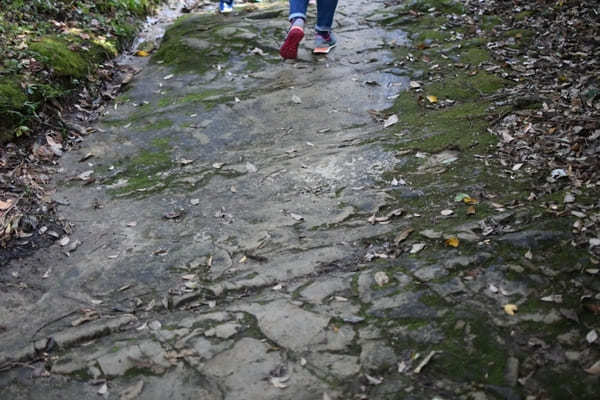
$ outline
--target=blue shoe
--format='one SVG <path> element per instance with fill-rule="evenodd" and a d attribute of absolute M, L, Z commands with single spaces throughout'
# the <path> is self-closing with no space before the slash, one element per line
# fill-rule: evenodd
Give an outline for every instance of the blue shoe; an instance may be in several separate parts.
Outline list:
<path fill-rule="evenodd" d="M 328 32 L 327 35 L 317 33 L 315 39 L 315 47 L 312 53 L 319 54 L 326 54 L 330 52 L 330 50 L 336 46 L 336 38 L 332 32 Z"/>
<path fill-rule="evenodd" d="M 220 0 L 219 7 L 219 11 L 224 14 L 231 13 L 233 10 L 233 0 L 232 0 L 229 3 L 224 0 Z"/>

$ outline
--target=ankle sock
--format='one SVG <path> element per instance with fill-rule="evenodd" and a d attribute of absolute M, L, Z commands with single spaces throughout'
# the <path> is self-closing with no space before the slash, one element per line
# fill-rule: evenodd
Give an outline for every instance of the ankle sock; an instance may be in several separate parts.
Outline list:
<path fill-rule="evenodd" d="M 330 36 L 330 32 L 328 31 L 321 31 L 317 30 L 316 33 L 322 37 L 323 39 L 328 40 L 329 40 Z"/>
<path fill-rule="evenodd" d="M 290 22 L 291 22 L 291 27 L 296 26 L 300 26 L 298 27 L 304 28 L 305 19 L 304 21 L 304 19 L 300 17 L 295 17 L 297 18 L 293 18 Z"/>

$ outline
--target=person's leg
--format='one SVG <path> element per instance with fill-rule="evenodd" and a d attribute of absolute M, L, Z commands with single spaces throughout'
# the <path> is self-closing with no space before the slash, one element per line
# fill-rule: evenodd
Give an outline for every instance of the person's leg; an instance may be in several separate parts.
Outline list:
<path fill-rule="evenodd" d="M 306 18 L 306 12 L 308 4 L 308 0 L 290 0 L 290 13 L 289 18 L 291 25 L 285 40 L 280 49 L 280 55 L 285 59 L 293 59 L 297 58 L 297 53 L 299 44 L 304 36 L 304 22 Z"/>
<path fill-rule="evenodd" d="M 336 44 L 336 39 L 332 31 L 333 20 L 338 1 L 339 0 L 317 0 L 317 18 L 315 42 L 315 47 L 313 52 L 319 54 L 327 54 Z"/>
<path fill-rule="evenodd" d="M 335 12 L 338 2 L 338 0 L 317 0 L 317 19 L 316 28 L 317 32 L 330 32 L 332 29 L 333 20 Z"/>
<path fill-rule="evenodd" d="M 234 0 L 220 0 L 219 5 L 219 11 L 222 13 L 228 13 L 232 12 Z"/>
<path fill-rule="evenodd" d="M 291 23 L 296 18 L 301 18 L 306 21 L 306 15 L 308 4 L 308 0 L 290 0 L 289 3 L 290 8 L 289 19 Z"/>

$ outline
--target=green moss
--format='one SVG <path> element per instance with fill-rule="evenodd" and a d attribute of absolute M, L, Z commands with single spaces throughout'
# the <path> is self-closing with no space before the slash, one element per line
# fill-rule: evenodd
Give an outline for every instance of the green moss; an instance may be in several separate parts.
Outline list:
<path fill-rule="evenodd" d="M 154 148 L 142 151 L 136 157 L 128 158 L 119 163 L 119 167 L 123 169 L 123 173 L 113 177 L 109 184 L 124 178 L 127 179 L 127 184 L 111 190 L 109 192 L 114 195 L 120 195 L 134 193 L 137 191 L 146 191 L 161 188 L 166 185 L 165 181 L 171 177 L 160 178 L 159 174 L 172 168 L 175 165 L 171 159 L 170 148 L 167 139 L 156 139 L 153 142 Z"/>
<path fill-rule="evenodd" d="M 487 31 L 493 30 L 492 29 L 496 26 L 502 24 L 502 19 L 499 17 L 495 15 L 485 15 L 484 17 L 483 15 L 482 28 Z"/>
<path fill-rule="evenodd" d="M 450 0 L 414 0 L 406 3 L 406 7 L 412 10 L 423 12 L 423 13 L 428 12 L 429 9 L 434 8 L 437 10 L 447 14 L 453 13 L 457 14 L 461 14 L 464 12 L 464 8 L 462 4 L 456 1 Z"/>
<path fill-rule="evenodd" d="M 141 131 L 157 131 L 171 127 L 174 124 L 173 121 L 165 118 L 166 119 L 161 119 L 150 123 L 145 125 L 140 128 Z"/>
<path fill-rule="evenodd" d="M 480 63 L 489 61 L 491 57 L 489 53 L 486 49 L 477 47 L 473 47 L 466 50 L 460 54 L 460 58 L 463 63 L 468 64 L 479 65 Z"/>
<path fill-rule="evenodd" d="M 527 11 L 522 11 L 518 13 L 515 15 L 515 19 L 518 21 L 522 21 L 526 19 L 534 14 L 534 12 L 530 10 L 525 10 Z"/>
<path fill-rule="evenodd" d="M 482 315 L 466 321 L 471 328 L 471 333 L 474 337 L 473 342 L 473 351 L 470 351 L 465 341 L 465 336 L 463 332 L 458 332 L 454 329 L 455 321 L 451 318 L 447 319 L 445 329 L 447 338 L 441 345 L 441 353 L 431 366 L 430 372 L 446 377 L 451 376 L 458 380 L 486 384 L 505 385 L 504 378 L 507 357 L 506 345 L 498 341 L 498 337 L 502 334 L 497 328 L 486 325 L 487 317 Z"/>
<path fill-rule="evenodd" d="M 428 30 L 425 30 L 418 33 L 416 37 L 417 41 L 422 41 L 429 40 L 436 41 L 440 42 L 450 37 L 451 35 L 450 33 L 442 30 L 436 29 L 432 29 Z"/>
<path fill-rule="evenodd" d="M 427 88 L 428 94 L 436 95 L 439 99 L 449 99 L 463 101 L 474 101 L 483 96 L 489 95 L 504 87 L 512 84 L 508 81 L 503 79 L 493 74 L 488 73 L 484 71 L 481 71 L 474 76 L 470 76 L 461 73 L 456 77 L 452 79 L 444 79 L 443 81 L 434 83 Z"/>
<path fill-rule="evenodd" d="M 51 68 L 57 76 L 66 77 L 82 78 L 86 76 L 90 69 L 90 65 L 83 55 L 69 49 L 69 43 L 65 39 L 58 36 L 51 36 L 40 39 L 40 41 L 30 45 L 30 49 L 41 56 L 41 60 Z"/>
<path fill-rule="evenodd" d="M 18 84 L 19 80 L 15 77 L 11 79 L 1 80 L 0 83 L 0 110 L 11 109 L 22 109 L 27 99 L 27 98 L 24 92 Z"/>
<path fill-rule="evenodd" d="M 162 41 L 159 49 L 152 57 L 152 62 L 161 61 L 172 66 L 178 71 L 190 70 L 202 73 L 208 71 L 216 63 L 222 62 L 228 57 L 220 51 L 216 51 L 215 41 L 209 42 L 206 38 L 202 38 L 204 32 L 218 25 L 218 20 L 213 16 L 203 15 L 205 16 L 195 17 L 185 16 L 178 19 L 166 32 Z"/>

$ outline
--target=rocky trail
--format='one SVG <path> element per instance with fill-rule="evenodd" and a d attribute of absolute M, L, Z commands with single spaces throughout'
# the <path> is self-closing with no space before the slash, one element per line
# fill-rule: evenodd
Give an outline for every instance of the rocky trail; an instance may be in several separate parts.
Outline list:
<path fill-rule="evenodd" d="M 427 34 L 422 26 L 402 20 L 412 16 L 405 3 L 390 7 L 382 1 L 341 1 L 335 23 L 340 45 L 326 57 L 312 56 L 310 30 L 295 62 L 282 62 L 277 51 L 287 28 L 285 2 L 267 2 L 223 16 L 199 9 L 173 23 L 150 60 L 140 61 L 139 71 L 78 148 L 62 157 L 54 198 L 67 225 L 52 246 L 4 266 L 0 309 L 0 389 L 5 399 L 82 399 L 86 398 L 153 399 L 593 399 L 597 394 L 600 354 L 597 337 L 600 287 L 594 257 L 584 248 L 572 246 L 572 226 L 571 201 L 549 196 L 570 215 L 562 219 L 533 205 L 518 167 L 502 168 L 494 154 L 497 138 L 486 130 L 489 96 L 505 84 L 482 67 L 477 75 L 461 70 L 441 83 L 448 96 L 407 98 L 428 85 L 427 72 L 409 63 L 417 36 Z M 481 65 L 480 44 L 453 39 L 448 49 L 426 57 Z M 454 11 L 445 2 L 421 2 L 430 13 L 447 21 Z"/>

